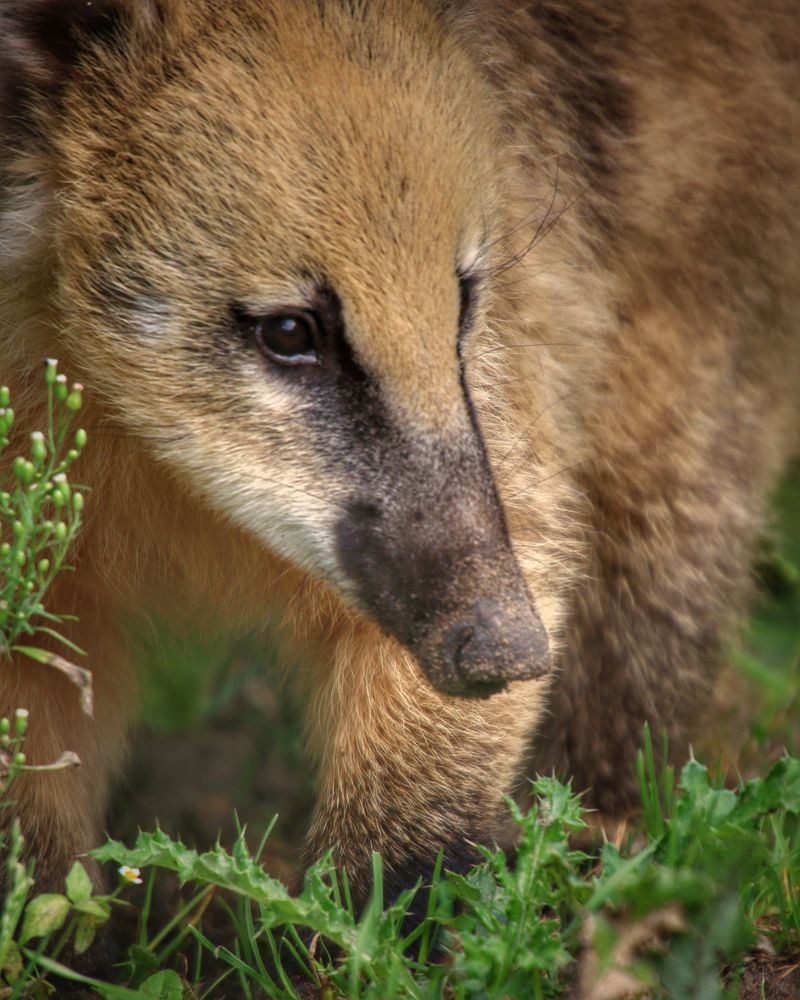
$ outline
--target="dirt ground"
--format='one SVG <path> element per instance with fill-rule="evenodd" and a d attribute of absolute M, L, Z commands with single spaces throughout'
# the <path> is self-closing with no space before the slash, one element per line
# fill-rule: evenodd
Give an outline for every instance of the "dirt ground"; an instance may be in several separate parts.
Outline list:
<path fill-rule="evenodd" d="M 746 958 L 744 974 L 739 993 L 740 1000 L 797 1000 L 800 996 L 800 957 L 792 961 L 760 953 L 756 953 Z"/>
<path fill-rule="evenodd" d="M 112 803 L 110 835 L 131 844 L 138 829 L 153 829 L 157 824 L 170 835 L 199 850 L 209 850 L 217 840 L 228 846 L 235 840 L 237 819 L 247 827 L 247 842 L 254 850 L 274 817 L 278 818 L 261 857 L 267 871 L 289 883 L 299 869 L 300 850 L 313 799 L 311 768 L 303 753 L 301 728 L 293 700 L 277 693 L 265 677 L 246 676 L 244 681 L 232 685 L 232 694 L 199 723 L 167 729 L 141 728 L 134 738 L 129 765 Z"/>

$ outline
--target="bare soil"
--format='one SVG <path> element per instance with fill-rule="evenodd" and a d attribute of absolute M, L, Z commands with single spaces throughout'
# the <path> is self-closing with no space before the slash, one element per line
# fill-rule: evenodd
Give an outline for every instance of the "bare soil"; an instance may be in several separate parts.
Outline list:
<path fill-rule="evenodd" d="M 745 961 L 745 969 L 739 993 L 740 1000 L 797 1000 L 800 996 L 800 956 L 792 960 L 757 952 L 747 957 Z"/>

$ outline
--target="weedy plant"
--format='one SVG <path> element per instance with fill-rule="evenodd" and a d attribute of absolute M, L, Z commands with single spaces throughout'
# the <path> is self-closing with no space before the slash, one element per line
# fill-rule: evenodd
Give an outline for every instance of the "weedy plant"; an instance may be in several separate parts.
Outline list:
<path fill-rule="evenodd" d="M 71 485 L 67 476 L 86 444 L 87 435 L 84 429 L 71 430 L 75 417 L 82 405 L 82 387 L 76 383 L 70 387 L 65 376 L 57 371 L 57 361 L 50 359 L 45 363 L 44 378 L 47 405 L 45 429 L 30 434 L 29 456 L 18 454 L 13 463 L 13 478 L 7 489 L 0 489 L 0 663 L 12 653 L 22 654 L 63 672 L 80 690 L 81 705 L 89 715 L 92 710 L 91 673 L 50 651 L 19 643 L 20 638 L 40 633 L 80 654 L 80 650 L 55 628 L 69 618 L 44 608 L 44 596 L 57 574 L 68 568 L 66 561 L 69 548 L 79 529 L 84 502 L 83 488 Z M 55 762 L 33 766 L 26 763 L 23 745 L 29 710 L 20 706 L 12 722 L 7 718 L 0 719 L 0 795 L 7 808 L 9 786 L 21 771 L 54 770 L 78 764 L 78 757 L 66 749 Z M 10 446 L 14 420 L 9 389 L 3 385 L 0 389 L 0 453 Z"/>
<path fill-rule="evenodd" d="M 86 430 L 72 428 L 82 404 L 82 385 L 69 385 L 54 359 L 47 360 L 44 372 L 47 412 L 45 429 L 30 434 L 29 455 L 17 455 L 9 488 L 0 490 L 0 663 L 12 653 L 21 654 L 64 673 L 76 685 L 83 710 L 92 715 L 91 673 L 50 651 L 18 641 L 41 633 L 79 655 L 83 652 L 57 629 L 70 617 L 45 608 L 44 597 L 57 574 L 68 569 L 67 559 L 70 547 L 80 529 L 85 489 L 70 483 L 69 476 L 87 442 Z M 20 707 L 12 718 L 0 717 L 0 807 L 3 811 L 0 851 L 4 857 L 3 900 L 0 916 L 0 997 L 41 997 L 57 992 L 43 974 L 58 968 L 57 959 L 68 943 L 75 955 L 88 950 L 99 927 L 107 922 L 121 887 L 131 879 L 129 869 L 120 867 L 121 885 L 112 895 L 96 894 L 84 866 L 77 860 L 66 878 L 64 894 L 50 893 L 33 895 L 35 862 L 24 860 L 24 839 L 13 814 L 13 784 L 28 772 L 58 770 L 79 765 L 78 755 L 67 749 L 52 763 L 30 765 L 23 751 L 30 710 Z M 10 446 L 14 424 L 9 388 L 0 387 L 0 453 Z"/>
<path fill-rule="evenodd" d="M 644 746 L 637 759 L 643 801 L 642 844 L 635 839 L 622 849 L 608 842 L 602 846 L 593 894 L 586 904 L 590 933 L 586 942 L 594 951 L 592 981 L 601 983 L 612 971 L 653 991 L 654 996 L 719 998 L 736 996 L 737 965 L 759 935 L 771 938 L 776 949 L 796 951 L 800 945 L 800 927 L 796 919 L 800 890 L 800 760 L 785 756 L 773 765 L 765 778 L 752 779 L 734 790 L 723 786 L 722 776 L 713 781 L 706 767 L 693 759 L 684 766 L 676 788 L 672 769 L 657 770 L 649 731 L 645 727 Z M 723 965 L 728 971 L 728 985 L 720 978 Z"/>
<path fill-rule="evenodd" d="M 66 376 L 57 372 L 57 361 L 49 359 L 44 367 L 47 398 L 47 427 L 30 435 L 29 457 L 18 455 L 13 464 L 13 480 L 9 488 L 0 492 L 0 654 L 20 651 L 39 658 L 40 651 L 15 645 L 20 637 L 43 632 L 79 653 L 72 643 L 52 627 L 66 619 L 44 608 L 43 598 L 57 574 L 66 568 L 67 553 L 79 529 L 84 502 L 83 490 L 70 484 L 68 474 L 86 445 L 87 433 L 81 427 L 71 435 L 73 421 L 82 404 L 82 386 L 76 383 L 69 387 Z M 0 452 L 9 446 L 14 417 L 8 387 L 0 387 Z"/>

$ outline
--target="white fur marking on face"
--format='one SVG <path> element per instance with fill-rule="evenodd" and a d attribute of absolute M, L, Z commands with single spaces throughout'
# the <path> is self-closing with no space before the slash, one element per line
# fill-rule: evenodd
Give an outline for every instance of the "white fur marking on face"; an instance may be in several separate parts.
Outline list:
<path fill-rule="evenodd" d="M 251 428 L 262 428 L 260 435 L 243 443 L 239 435 L 226 436 L 215 423 L 213 431 L 205 426 L 184 428 L 178 444 L 154 434 L 154 448 L 171 466 L 181 468 L 188 479 L 213 508 L 251 535 L 255 535 L 267 548 L 317 576 L 323 577 L 338 585 L 344 585 L 335 555 L 334 526 L 340 510 L 335 483 L 327 477 L 324 469 L 302 445 L 303 432 L 296 393 L 271 380 L 260 365 L 253 365 L 249 390 L 245 389 Z"/>
<path fill-rule="evenodd" d="M 463 254 L 459 269 L 460 273 L 466 275 L 479 273 L 482 270 L 488 251 L 487 239 L 483 239 L 478 243 L 471 245 L 469 249 Z"/>
<path fill-rule="evenodd" d="M 336 518 L 336 505 L 329 503 L 319 482 L 297 482 L 288 469 L 284 472 L 267 467 L 253 466 L 250 456 L 250 474 L 244 477 L 239 470 L 248 463 L 219 463 L 213 489 L 213 504 L 230 517 L 233 522 L 251 534 L 255 534 L 268 548 L 312 573 L 338 583 L 339 574 L 333 543 L 333 524 Z M 206 478 L 217 463 L 208 457 L 201 474 Z"/>
<path fill-rule="evenodd" d="M 5 204 L 0 215 L 0 266 L 9 265 L 23 261 L 37 252 L 42 242 L 48 235 L 47 219 L 51 214 L 51 204 L 50 191 L 43 181 L 37 180 L 23 185 L 9 187 L 4 195 Z"/>
<path fill-rule="evenodd" d="M 172 319 L 172 313 L 168 303 L 148 296 L 137 295 L 132 297 L 132 305 L 130 311 L 130 316 L 135 326 L 147 336 L 156 338 L 164 336 L 168 330 Z"/>

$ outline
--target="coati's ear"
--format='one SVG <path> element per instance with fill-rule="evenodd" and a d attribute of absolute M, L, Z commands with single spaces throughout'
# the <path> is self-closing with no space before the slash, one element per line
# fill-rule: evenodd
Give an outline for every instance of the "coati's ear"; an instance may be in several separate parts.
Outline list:
<path fill-rule="evenodd" d="M 170 46 L 183 35 L 186 0 L 0 0 L 0 264 L 25 256 L 46 230 L 50 213 L 51 178 L 47 140 L 53 117 L 60 115 L 65 85 L 80 71 L 81 62 L 110 49 L 123 55 L 158 41 Z"/>
<path fill-rule="evenodd" d="M 169 20 L 177 0 L 0 0 L 0 118 L 24 119 L 26 104 L 56 95 L 87 48 L 98 45 L 124 46 L 136 35 L 155 30 Z"/>
<path fill-rule="evenodd" d="M 3 58 L 2 71 L 4 75 L 13 71 L 30 86 L 44 88 L 57 87 L 68 75 L 70 67 L 77 61 L 84 46 L 100 39 L 114 45 L 138 21 L 153 17 L 150 0 L 8 0 L 0 4 L 0 44 Z"/>

